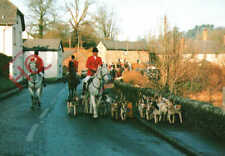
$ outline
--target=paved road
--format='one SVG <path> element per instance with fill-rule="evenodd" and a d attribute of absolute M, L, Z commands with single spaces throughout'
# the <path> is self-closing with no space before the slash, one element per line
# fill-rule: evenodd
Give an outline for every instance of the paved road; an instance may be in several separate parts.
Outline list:
<path fill-rule="evenodd" d="M 66 107 L 65 100 L 68 93 L 64 83 L 58 83 L 60 84 L 49 85 L 44 89 L 44 93 L 42 97 L 42 110 L 33 112 L 29 109 L 31 101 L 28 90 L 22 90 L 19 94 L 0 102 L 0 156 L 18 156 L 22 155 L 29 156 L 79 156 L 91 155 L 106 156 L 116 155 L 117 156 L 124 155 L 128 156 L 137 155 L 164 155 L 185 155 L 166 142 L 157 137 L 152 134 L 135 120 L 129 120 L 124 122 L 120 121 L 114 121 L 109 118 L 101 118 L 97 120 L 90 119 L 90 117 L 85 115 L 80 115 L 76 119 L 69 117 L 66 113 Z"/>

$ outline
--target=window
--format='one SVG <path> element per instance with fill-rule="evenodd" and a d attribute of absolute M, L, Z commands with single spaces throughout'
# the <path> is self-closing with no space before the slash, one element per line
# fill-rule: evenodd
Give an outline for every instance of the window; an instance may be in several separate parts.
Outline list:
<path fill-rule="evenodd" d="M 16 45 L 17 37 L 16 33 L 16 29 L 17 28 L 13 27 L 13 45 Z"/>

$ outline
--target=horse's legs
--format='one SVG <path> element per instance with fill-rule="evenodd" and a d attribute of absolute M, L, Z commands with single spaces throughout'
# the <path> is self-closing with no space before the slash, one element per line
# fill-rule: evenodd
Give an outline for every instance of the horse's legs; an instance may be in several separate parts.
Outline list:
<path fill-rule="evenodd" d="M 69 88 L 69 93 L 68 98 L 69 102 L 71 98 L 71 88 Z"/>
<path fill-rule="evenodd" d="M 97 106 L 95 101 L 95 97 L 92 95 L 90 95 L 90 101 L 92 104 L 94 112 L 93 111 L 93 116 L 94 118 L 98 118 Z"/>
<path fill-rule="evenodd" d="M 92 114 L 93 114 L 93 105 L 92 100 L 90 95 L 89 102 L 87 103 L 87 107 L 89 103 L 89 113 Z"/>
<path fill-rule="evenodd" d="M 34 106 L 34 91 L 30 88 L 28 86 L 28 89 L 31 94 L 31 98 L 32 104 L 31 108 L 35 107 Z"/>
<path fill-rule="evenodd" d="M 42 91 L 42 87 L 38 88 L 37 88 L 36 92 L 38 105 L 40 107 L 41 106 L 40 103 L 40 98 Z"/>

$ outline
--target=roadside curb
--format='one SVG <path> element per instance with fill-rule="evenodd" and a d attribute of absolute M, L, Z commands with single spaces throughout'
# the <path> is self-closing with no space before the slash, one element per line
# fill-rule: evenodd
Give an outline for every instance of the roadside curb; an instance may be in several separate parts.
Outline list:
<path fill-rule="evenodd" d="M 12 96 L 13 95 L 14 95 L 25 88 L 26 88 L 26 85 L 22 85 L 22 88 L 14 88 L 7 91 L 1 93 L 0 96 L 0 101 L 1 101 L 7 98 Z"/>
<path fill-rule="evenodd" d="M 177 148 L 181 151 L 188 155 L 192 156 L 196 156 L 201 155 L 201 154 L 195 151 L 190 147 L 187 145 L 180 142 L 176 139 L 170 136 L 164 134 L 163 131 L 156 127 L 152 126 L 152 124 L 145 120 L 141 119 L 137 116 L 136 115 L 136 119 L 142 124 L 146 127 L 148 128 L 154 133 L 158 136 L 163 139 Z"/>
<path fill-rule="evenodd" d="M 21 91 L 25 88 L 27 88 L 27 85 L 22 85 L 22 88 L 17 88 L 17 87 L 1 93 L 0 96 L 0 101 L 1 101 L 10 97 Z M 64 81 L 60 79 L 61 80 L 52 81 L 48 82 L 48 81 L 45 83 L 50 84 L 60 83 Z"/>

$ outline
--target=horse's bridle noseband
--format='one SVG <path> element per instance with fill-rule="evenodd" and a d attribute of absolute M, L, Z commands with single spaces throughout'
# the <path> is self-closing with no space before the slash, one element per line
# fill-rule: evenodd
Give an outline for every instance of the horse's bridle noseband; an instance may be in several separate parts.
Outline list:
<path fill-rule="evenodd" d="M 100 86 L 98 87 L 95 86 L 93 82 L 94 89 L 95 88 L 99 90 L 101 87 L 101 83 L 102 85 L 101 81 L 104 81 L 104 77 L 108 74 L 104 74 L 103 76 L 102 71 L 101 69 L 100 73 L 101 77 L 100 79 L 97 75 L 96 78 L 100 80 Z M 101 68 L 102 68 L 102 67 L 101 66 Z"/>

